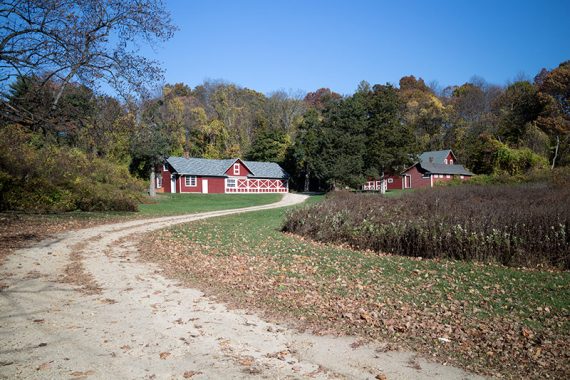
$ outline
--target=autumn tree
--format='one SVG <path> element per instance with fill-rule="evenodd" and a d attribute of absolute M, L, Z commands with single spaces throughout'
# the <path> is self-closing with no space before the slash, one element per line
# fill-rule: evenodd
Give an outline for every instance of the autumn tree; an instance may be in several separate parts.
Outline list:
<path fill-rule="evenodd" d="M 552 137 L 554 143 L 551 161 L 551 167 L 554 168 L 560 156 L 566 157 L 567 163 L 570 147 L 570 75 L 570 60 L 562 63 L 555 69 L 549 72 L 541 71 L 536 81 L 539 90 L 538 95 L 539 100 L 542 106 L 542 111 L 536 121 L 536 125 Z"/>

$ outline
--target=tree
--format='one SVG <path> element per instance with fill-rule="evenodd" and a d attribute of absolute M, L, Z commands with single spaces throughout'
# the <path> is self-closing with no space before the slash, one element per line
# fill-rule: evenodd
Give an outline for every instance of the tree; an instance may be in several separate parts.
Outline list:
<path fill-rule="evenodd" d="M 560 64 L 559 67 L 549 72 L 542 71 L 538 77 L 538 97 L 542 107 L 542 111 L 536 121 L 536 125 L 552 137 L 553 135 L 554 145 L 551 163 L 551 168 L 554 168 L 557 160 L 562 152 L 568 151 L 570 130 L 570 60 Z M 563 149 L 561 153 L 561 145 Z"/>
<path fill-rule="evenodd" d="M 290 161 L 288 166 L 297 176 L 303 178 L 303 191 L 307 192 L 310 191 L 310 181 L 314 174 L 317 170 L 317 166 L 320 159 L 318 153 L 319 145 L 319 131 L 321 123 L 320 116 L 316 108 L 311 108 L 305 114 L 296 136 L 295 142 L 292 148 L 289 152 Z"/>
<path fill-rule="evenodd" d="M 313 108 L 319 111 L 323 111 L 326 107 L 332 103 L 341 99 L 343 97 L 337 93 L 332 91 L 328 88 L 320 88 L 314 92 L 310 92 L 305 95 L 304 101 L 307 107 Z"/>
<path fill-rule="evenodd" d="M 266 127 L 263 127 L 258 130 L 257 135 L 253 142 L 250 151 L 248 152 L 247 159 L 255 161 L 264 161 L 282 163 L 284 162 L 287 150 L 291 144 L 291 141 L 288 135 L 283 131 L 278 129 Z"/>
<path fill-rule="evenodd" d="M 411 163 L 411 154 L 416 150 L 414 138 L 414 125 L 404 122 L 402 115 L 403 104 L 396 89 L 390 85 L 375 85 L 371 94 L 368 109 L 369 117 L 366 130 L 367 141 L 366 160 L 366 175 L 377 177 L 384 174 L 384 172 L 397 173 Z"/>
<path fill-rule="evenodd" d="M 514 145 L 518 146 L 522 138 L 526 133 L 529 126 L 538 116 L 542 107 L 539 101 L 536 88 L 529 82 L 524 81 L 522 82 L 516 82 L 507 87 L 504 93 L 499 97 L 497 101 L 499 117 L 498 124 L 499 128 L 498 133 L 505 141 Z"/>
<path fill-rule="evenodd" d="M 53 99 L 51 107 L 56 108 L 68 83 L 77 81 L 93 89 L 100 80 L 108 83 L 120 93 L 125 95 L 132 92 L 145 93 L 149 86 L 161 79 L 162 72 L 157 63 L 137 54 L 137 43 L 142 42 L 151 44 L 168 40 L 175 30 L 168 12 L 160 0 L 6 0 L 0 9 L 0 84 L 4 87 L 14 76 L 47 74 L 43 83 L 53 80 L 61 84 Z"/>

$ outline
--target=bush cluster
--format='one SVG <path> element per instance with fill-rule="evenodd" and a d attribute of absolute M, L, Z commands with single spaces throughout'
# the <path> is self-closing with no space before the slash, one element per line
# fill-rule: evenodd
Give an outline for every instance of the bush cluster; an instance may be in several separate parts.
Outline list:
<path fill-rule="evenodd" d="M 306 208 L 296 210 L 288 214 L 283 230 L 324 242 L 346 243 L 358 249 L 368 249 L 407 256 L 430 258 L 441 258 L 495 262 L 510 266 L 534 266 L 545 265 L 570 270 L 570 186 L 564 185 L 553 183 L 542 183 L 511 185 L 469 185 L 437 188 L 405 194 L 398 198 L 388 198 L 375 194 L 336 193 L 329 195 L 325 201 Z"/>
<path fill-rule="evenodd" d="M 141 182 L 130 175 L 126 167 L 114 164 L 101 159 L 89 157 L 81 150 L 44 143 L 39 137 L 16 126 L 0 129 L 0 210 L 11 210 L 42 213 L 49 212 L 61 212 L 77 210 L 90 211 L 136 211 L 142 198 L 144 187 Z"/>

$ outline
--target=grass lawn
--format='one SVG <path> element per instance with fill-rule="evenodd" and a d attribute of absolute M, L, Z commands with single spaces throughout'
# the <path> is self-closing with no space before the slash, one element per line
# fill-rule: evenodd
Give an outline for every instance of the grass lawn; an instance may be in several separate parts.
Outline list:
<path fill-rule="evenodd" d="M 426 260 L 378 254 L 316 243 L 279 232 L 286 209 L 277 209 L 200 221 L 156 232 L 140 244 L 144 256 L 161 263 L 168 273 L 189 283 L 210 289 L 221 298 L 244 307 L 251 307 L 289 319 L 300 321 L 320 331 L 337 331 L 390 342 L 396 347 L 410 348 L 444 362 L 449 362 L 480 373 L 517 377 L 543 378 L 546 374 L 557 379 L 570 375 L 570 349 L 570 273 L 532 271 L 466 262 Z M 166 256 L 163 252 L 169 252 L 176 256 Z"/>
<path fill-rule="evenodd" d="M 160 216 L 202 212 L 256 206 L 277 202 L 282 198 L 282 194 L 158 194 L 155 203 L 143 204 L 139 206 L 139 216 Z"/>

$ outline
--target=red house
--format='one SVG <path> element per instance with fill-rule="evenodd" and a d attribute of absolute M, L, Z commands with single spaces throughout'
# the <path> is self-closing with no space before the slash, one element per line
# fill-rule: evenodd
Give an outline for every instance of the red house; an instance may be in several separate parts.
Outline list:
<path fill-rule="evenodd" d="M 221 160 L 211 159 L 176 157 L 169 157 L 163 165 L 161 173 L 157 181 L 157 189 L 167 193 L 288 193 L 288 174 L 276 163 L 265 162 L 243 161 L 239 158 Z"/>
<path fill-rule="evenodd" d="M 455 178 L 465 180 L 475 175 L 462 165 L 457 164 L 457 160 L 454 154 L 451 150 L 442 150 L 438 151 L 425 152 L 420 155 L 419 161 L 402 173 L 402 189 L 413 188 L 419 188 L 432 187 L 438 182 L 449 181 Z"/>
<path fill-rule="evenodd" d="M 466 169 L 463 165 L 457 164 L 457 160 L 454 154 L 451 150 L 423 152 L 419 157 L 419 161 L 405 170 L 398 176 L 389 176 L 385 177 L 386 185 L 387 190 L 423 188 L 432 187 L 438 182 L 449 181 L 454 178 L 466 180 L 475 174 Z M 363 187 L 363 190 L 379 190 L 379 179 L 367 182 Z M 375 186 L 378 188 L 371 188 Z"/>

